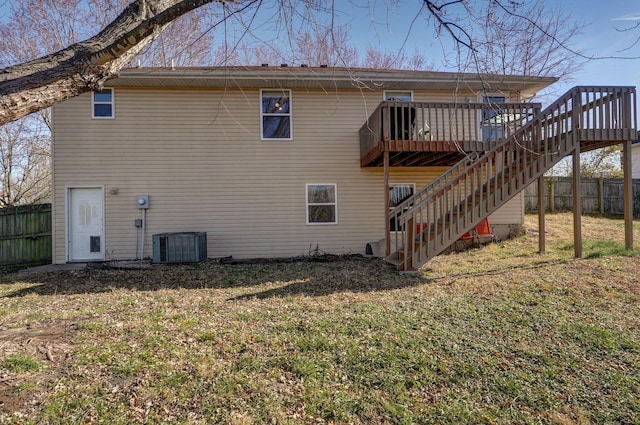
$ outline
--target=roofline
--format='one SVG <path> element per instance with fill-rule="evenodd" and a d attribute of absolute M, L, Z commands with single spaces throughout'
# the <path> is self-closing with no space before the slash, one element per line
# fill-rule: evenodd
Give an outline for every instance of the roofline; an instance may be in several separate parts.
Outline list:
<path fill-rule="evenodd" d="M 444 72 L 351 68 L 268 66 L 237 66 L 233 67 L 177 67 L 173 68 L 157 67 L 124 68 L 118 78 L 107 83 L 110 87 L 182 87 L 206 88 L 223 87 L 254 88 L 271 87 L 333 89 L 337 88 L 344 89 L 387 90 L 436 89 L 449 90 L 454 88 L 478 91 L 505 91 L 518 92 L 527 97 L 559 80 L 554 77 L 543 77 Z"/>

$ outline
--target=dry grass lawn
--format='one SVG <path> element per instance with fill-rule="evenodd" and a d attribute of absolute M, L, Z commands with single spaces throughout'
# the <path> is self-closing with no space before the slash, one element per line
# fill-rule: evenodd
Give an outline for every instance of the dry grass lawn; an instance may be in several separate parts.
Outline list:
<path fill-rule="evenodd" d="M 0 423 L 37 423 L 412 424 L 423 423 L 564 424 L 638 423 L 640 416 L 640 251 L 625 251 L 622 220 L 583 217 L 585 259 L 573 260 L 571 214 L 547 216 L 547 253 L 537 254 L 536 216 L 527 217 L 528 234 L 503 243 L 436 258 L 418 275 L 400 275 L 380 261 L 351 256 L 325 261 L 299 261 L 229 265 L 213 262 L 184 266 L 155 266 L 150 270 L 96 270 L 0 275 Z M 635 239 L 640 245 L 640 226 L 635 224 Z"/>

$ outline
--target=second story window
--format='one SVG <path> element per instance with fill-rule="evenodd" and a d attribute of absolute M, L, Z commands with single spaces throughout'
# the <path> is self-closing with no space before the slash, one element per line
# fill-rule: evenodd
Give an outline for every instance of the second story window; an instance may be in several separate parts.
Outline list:
<path fill-rule="evenodd" d="M 291 111 L 291 94 L 290 90 L 261 90 L 261 138 L 264 140 L 292 140 Z"/>
<path fill-rule="evenodd" d="M 389 101 L 394 101 L 411 102 L 413 99 L 412 92 L 410 91 L 385 91 L 384 94 L 384 100 Z"/>
<path fill-rule="evenodd" d="M 107 88 L 102 90 L 93 92 L 92 95 L 92 118 L 97 118 L 101 119 L 108 118 L 114 118 L 114 90 L 111 88 Z"/>
<path fill-rule="evenodd" d="M 409 140 L 416 139 L 416 131 L 415 127 L 416 113 L 415 107 L 411 106 L 405 106 L 395 105 L 389 107 L 388 111 L 389 119 L 389 127 L 390 131 L 389 136 L 391 140 Z M 411 91 L 384 91 L 384 100 L 394 102 L 411 102 L 413 97 Z"/>
<path fill-rule="evenodd" d="M 482 141 L 496 141 L 501 139 L 504 137 L 506 128 L 509 121 L 508 114 L 504 114 L 500 105 L 506 102 L 506 96 L 484 96 L 482 99 L 482 103 L 488 106 L 482 110 Z"/>

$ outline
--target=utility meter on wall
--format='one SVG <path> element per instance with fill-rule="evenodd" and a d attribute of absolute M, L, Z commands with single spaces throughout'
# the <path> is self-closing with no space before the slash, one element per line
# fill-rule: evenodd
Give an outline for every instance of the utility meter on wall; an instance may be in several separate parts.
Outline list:
<path fill-rule="evenodd" d="M 137 200 L 136 204 L 138 209 L 148 209 L 150 204 L 150 202 L 149 195 L 137 195 Z"/>

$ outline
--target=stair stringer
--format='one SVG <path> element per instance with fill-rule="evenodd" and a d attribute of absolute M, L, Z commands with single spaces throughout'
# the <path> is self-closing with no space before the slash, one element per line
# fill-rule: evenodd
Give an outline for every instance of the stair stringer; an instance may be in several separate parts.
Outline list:
<path fill-rule="evenodd" d="M 541 176 L 563 158 L 574 152 L 579 145 L 580 119 L 585 108 L 581 101 L 584 88 L 576 87 L 568 92 L 492 149 L 474 159 L 465 158 L 429 185 L 394 209 L 391 214 L 392 220 L 396 220 L 396 246 L 400 247 L 396 252 L 387 257 L 387 261 L 406 271 L 415 270 L 447 248 L 461 236 L 518 194 L 529 184 Z M 603 107 L 605 101 L 585 106 L 588 107 Z"/>
<path fill-rule="evenodd" d="M 408 218 L 401 226 L 405 231 L 401 250 L 387 257 L 387 261 L 398 266 L 399 270 L 416 270 L 428 261 L 448 248 L 467 232 L 512 199 L 534 181 L 568 155 L 572 154 L 575 149 L 576 144 L 569 144 L 566 149 L 553 155 L 554 159 L 545 161 L 544 167 L 539 161 L 535 161 L 517 174 L 511 173 L 517 166 L 506 167 L 502 172 L 496 173 L 492 180 L 463 199 L 449 203 L 447 196 L 434 196 L 431 201 L 432 205 L 440 203 L 451 206 L 432 223 L 427 227 L 419 225 L 420 221 L 416 218 Z M 461 180 L 473 179 L 477 173 L 486 170 L 485 164 L 495 163 L 483 155 L 470 166 L 470 170 Z M 403 247 L 411 247 L 411 240 L 415 242 L 411 253 Z M 432 209 L 431 216 L 437 215 Z"/>

